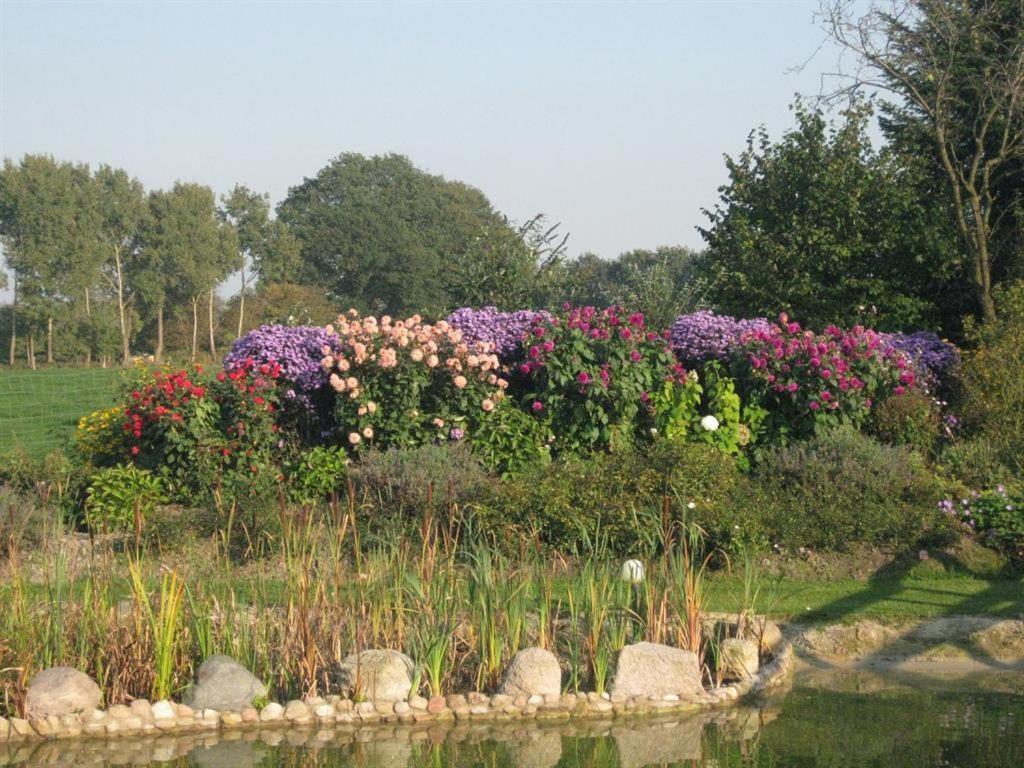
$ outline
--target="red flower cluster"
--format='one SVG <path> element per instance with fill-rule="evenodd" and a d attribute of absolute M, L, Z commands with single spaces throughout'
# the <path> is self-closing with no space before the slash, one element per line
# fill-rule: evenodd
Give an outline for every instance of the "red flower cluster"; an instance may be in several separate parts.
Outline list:
<path fill-rule="evenodd" d="M 140 452 L 144 431 L 156 424 L 177 424 L 183 422 L 184 418 L 181 411 L 191 401 L 205 398 L 207 393 L 205 388 L 193 381 L 193 375 L 184 369 L 171 373 L 155 372 L 150 381 L 143 386 L 131 392 L 131 400 L 125 408 L 125 421 L 121 427 L 130 437 L 130 452 L 133 457 L 138 456 Z M 195 373 L 201 373 L 201 369 L 197 367 Z"/>

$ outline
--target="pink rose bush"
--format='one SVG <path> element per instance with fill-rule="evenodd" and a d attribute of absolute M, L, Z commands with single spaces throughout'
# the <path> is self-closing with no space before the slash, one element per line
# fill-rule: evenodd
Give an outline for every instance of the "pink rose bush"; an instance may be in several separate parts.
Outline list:
<path fill-rule="evenodd" d="M 845 330 L 832 325 L 820 333 L 805 329 L 783 314 L 774 325 L 745 333 L 732 365 L 733 373 L 742 391 L 761 405 L 768 412 L 764 424 L 773 439 L 785 440 L 814 433 L 822 427 L 839 423 L 862 424 L 873 406 L 884 398 L 901 395 L 918 384 L 914 366 L 904 353 L 887 344 L 880 334 L 860 326 Z"/>
<path fill-rule="evenodd" d="M 466 343 L 463 332 L 443 320 L 433 324 L 424 322 L 418 314 L 406 319 L 394 319 L 386 315 L 361 317 L 352 309 L 327 331 L 336 335 L 336 342 L 323 348 L 322 366 L 335 396 L 335 420 L 343 434 L 341 439 L 354 451 L 372 445 L 380 447 L 408 446 L 453 439 L 472 433 L 504 397 L 508 381 L 491 342 Z"/>

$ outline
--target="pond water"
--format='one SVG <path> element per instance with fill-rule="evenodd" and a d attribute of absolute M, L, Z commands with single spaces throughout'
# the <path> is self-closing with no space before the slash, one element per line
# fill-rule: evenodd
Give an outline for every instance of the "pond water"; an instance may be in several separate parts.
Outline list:
<path fill-rule="evenodd" d="M 635 768 L 678 765 L 723 768 L 730 766 L 823 766 L 848 768 L 875 766 L 994 768 L 1024 765 L 1024 673 L 1007 671 L 941 676 L 889 671 L 816 671 L 800 670 L 789 690 L 751 704 L 710 714 L 549 724 L 526 722 L 465 725 L 382 726 L 293 730 L 282 729 L 172 738 L 101 740 L 0 747 L 0 766 L 194 766 L 201 768 L 407 768 L 419 767 L 554 768 Z"/>

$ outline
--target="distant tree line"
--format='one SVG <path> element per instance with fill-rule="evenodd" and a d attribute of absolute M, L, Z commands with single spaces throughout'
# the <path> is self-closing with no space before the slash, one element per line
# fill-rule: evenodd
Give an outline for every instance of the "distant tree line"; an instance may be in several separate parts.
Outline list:
<path fill-rule="evenodd" d="M 67 162 L 40 155 L 5 160 L 0 176 L 0 243 L 8 273 L 0 275 L 14 299 L 0 310 L 0 334 L 9 341 L 7 361 L 126 361 L 134 354 L 216 354 L 231 339 L 262 322 L 328 322 L 339 309 L 438 316 L 460 306 L 539 307 L 571 303 L 626 304 L 645 310 L 653 324 L 667 325 L 678 313 L 704 307 L 748 317 L 787 311 L 811 325 L 864 323 L 886 330 L 934 328 L 956 337 L 966 319 L 994 320 L 993 290 L 1024 275 L 1024 0 L 904 0 L 851 16 L 847 2 L 822 0 L 826 30 L 859 64 L 828 96 L 845 104 L 832 121 L 820 106 L 794 103 L 795 126 L 774 142 L 763 128 L 753 131 L 743 152 L 726 160 L 728 178 L 700 231 L 708 246 L 699 253 L 681 246 L 631 251 L 609 260 L 590 253 L 567 258 L 567 236 L 542 216 L 514 223 L 473 186 L 424 172 L 401 155 L 342 154 L 298 184 L 273 211 L 268 196 L 239 185 L 219 198 L 206 186 L 182 182 L 149 192 L 125 170 Z M 873 148 L 868 125 L 876 112 L 885 142 Z M 222 300 L 216 289 L 234 275 L 238 292 Z M 876 104 L 865 99 L 865 86 L 887 94 Z"/>

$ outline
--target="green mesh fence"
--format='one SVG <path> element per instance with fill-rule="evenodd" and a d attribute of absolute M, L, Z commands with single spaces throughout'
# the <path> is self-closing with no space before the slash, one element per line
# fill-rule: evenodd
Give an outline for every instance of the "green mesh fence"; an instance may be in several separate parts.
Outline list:
<path fill-rule="evenodd" d="M 19 449 L 35 457 L 41 457 L 56 448 L 64 446 L 73 433 L 79 418 L 92 411 L 113 405 L 119 381 L 120 368 L 49 368 L 34 370 L 12 369 L 0 366 L 0 454 Z"/>

